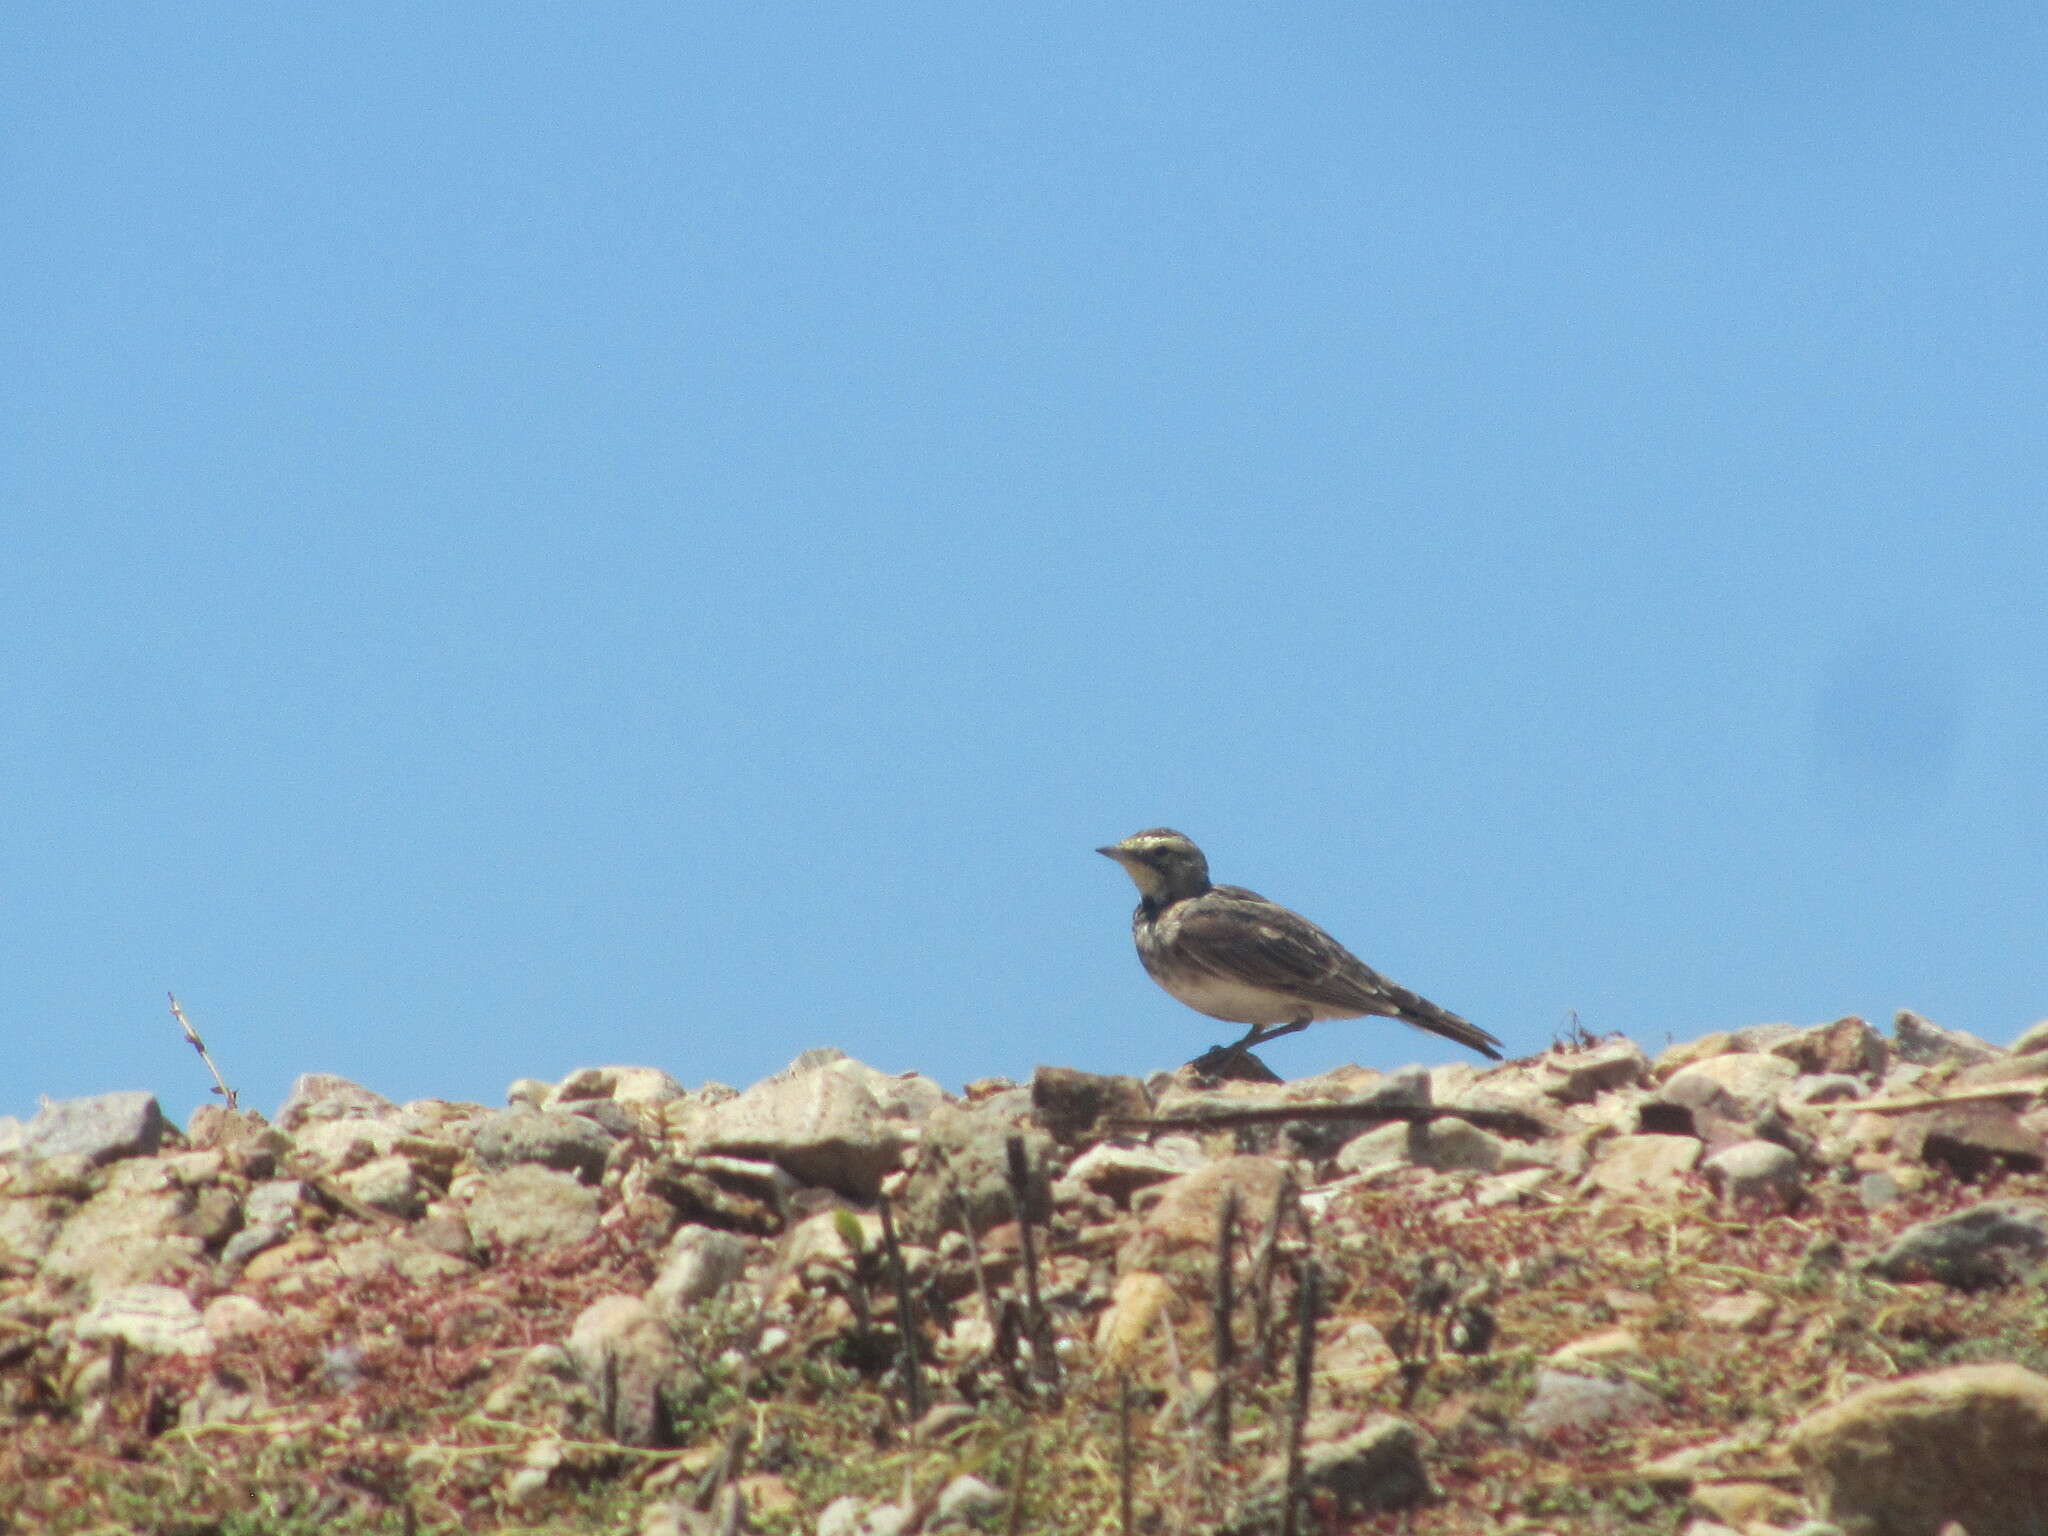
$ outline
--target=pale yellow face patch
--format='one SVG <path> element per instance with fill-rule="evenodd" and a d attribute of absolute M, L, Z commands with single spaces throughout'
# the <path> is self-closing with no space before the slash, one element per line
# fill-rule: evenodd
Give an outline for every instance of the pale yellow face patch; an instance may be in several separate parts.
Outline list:
<path fill-rule="evenodd" d="M 1143 896 L 1150 898 L 1162 895 L 1165 888 L 1165 882 L 1159 871 L 1136 857 L 1128 857 L 1123 851 L 1129 844 L 1119 844 L 1111 854 L 1132 880 Z"/>

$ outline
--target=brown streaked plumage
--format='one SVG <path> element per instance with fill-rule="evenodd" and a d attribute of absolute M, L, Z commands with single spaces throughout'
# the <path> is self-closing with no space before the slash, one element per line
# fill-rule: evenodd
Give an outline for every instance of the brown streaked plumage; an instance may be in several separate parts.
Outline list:
<path fill-rule="evenodd" d="M 1180 1001 L 1211 1017 L 1252 1026 L 1232 1051 L 1300 1030 L 1319 1020 L 1371 1016 L 1392 1018 L 1450 1039 L 1497 1060 L 1501 1043 L 1487 1032 L 1379 975 L 1313 922 L 1245 888 L 1210 883 L 1206 857 L 1190 839 L 1171 829 L 1154 827 L 1097 850 L 1122 865 L 1142 896 L 1133 918 L 1133 934 L 1140 959 L 1155 982 Z"/>

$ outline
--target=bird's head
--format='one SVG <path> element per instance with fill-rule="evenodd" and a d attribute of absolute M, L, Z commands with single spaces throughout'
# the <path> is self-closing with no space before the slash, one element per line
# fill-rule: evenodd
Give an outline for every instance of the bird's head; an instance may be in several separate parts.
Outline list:
<path fill-rule="evenodd" d="M 1135 833 L 1116 843 L 1095 850 L 1121 864 L 1148 903 L 1172 902 L 1201 894 L 1211 888 L 1206 859 L 1199 847 L 1183 834 L 1168 828 L 1155 828 Z"/>

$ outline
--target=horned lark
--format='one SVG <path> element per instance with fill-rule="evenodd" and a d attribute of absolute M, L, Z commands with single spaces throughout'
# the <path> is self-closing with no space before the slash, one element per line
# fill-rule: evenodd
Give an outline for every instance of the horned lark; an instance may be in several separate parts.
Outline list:
<path fill-rule="evenodd" d="M 1485 1031 L 1375 973 L 1313 922 L 1248 890 L 1210 882 L 1206 857 L 1189 838 L 1171 829 L 1155 827 L 1096 850 L 1122 865 L 1142 895 L 1132 921 L 1135 943 L 1144 968 L 1163 989 L 1192 1008 L 1217 1019 L 1252 1026 L 1246 1036 L 1224 1051 L 1237 1055 L 1254 1044 L 1296 1032 L 1319 1020 L 1373 1016 L 1392 1018 L 1448 1038 L 1498 1060 L 1500 1042 Z"/>

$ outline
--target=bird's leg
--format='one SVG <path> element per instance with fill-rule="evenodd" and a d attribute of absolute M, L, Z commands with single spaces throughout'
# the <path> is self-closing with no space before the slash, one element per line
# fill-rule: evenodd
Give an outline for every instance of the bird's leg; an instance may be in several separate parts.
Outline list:
<path fill-rule="evenodd" d="M 1312 1018 L 1304 1016 L 1283 1024 L 1274 1026 L 1253 1025 L 1243 1037 L 1223 1049 L 1227 1056 L 1243 1056 L 1252 1046 L 1303 1030 L 1313 1022 Z"/>

